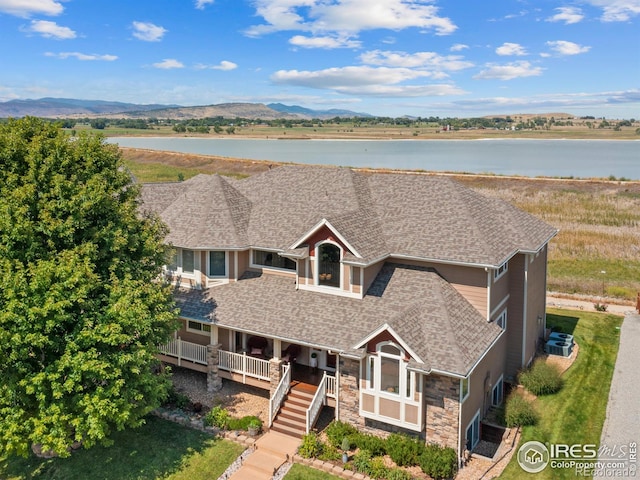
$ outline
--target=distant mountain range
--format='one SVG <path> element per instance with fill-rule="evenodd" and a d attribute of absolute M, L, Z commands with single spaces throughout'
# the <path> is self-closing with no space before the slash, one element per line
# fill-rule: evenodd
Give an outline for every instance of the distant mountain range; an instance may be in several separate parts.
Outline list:
<path fill-rule="evenodd" d="M 84 117 L 93 118 L 97 117 L 112 118 L 145 118 L 152 117 L 162 119 L 184 120 L 220 116 L 228 118 L 246 118 L 270 120 L 280 118 L 293 119 L 332 118 L 337 117 L 372 116 L 368 114 L 339 109 L 321 110 L 315 110 L 297 106 L 289 106 L 279 103 L 266 104 L 256 103 L 227 103 L 214 105 L 186 107 L 177 105 L 145 104 L 136 104 L 95 100 L 87 100 L 56 98 L 41 98 L 43 99 L 12 100 L 5 102 L 0 102 L 0 118 L 32 116 L 47 118 L 73 118 Z"/>

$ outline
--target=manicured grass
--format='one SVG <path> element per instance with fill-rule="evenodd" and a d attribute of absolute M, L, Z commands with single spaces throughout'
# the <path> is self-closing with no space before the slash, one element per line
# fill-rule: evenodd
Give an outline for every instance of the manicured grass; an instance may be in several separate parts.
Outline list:
<path fill-rule="evenodd" d="M 565 384 L 558 393 L 537 398 L 534 405 L 541 417 L 537 425 L 523 428 L 520 445 L 528 441 L 573 444 L 599 444 L 605 416 L 611 380 L 613 373 L 619 345 L 619 328 L 622 322 L 622 317 L 608 314 L 550 309 L 547 318 L 547 325 L 559 327 L 563 332 L 573 334 L 580 348 L 576 361 L 564 375 Z M 537 474 L 527 474 L 519 467 L 515 454 L 500 478 L 505 479 L 518 479 L 529 476 L 537 479 L 575 479 L 575 472 L 570 469 L 553 469 L 549 467 Z"/>
<path fill-rule="evenodd" d="M 147 480 L 156 479 L 179 480 L 206 480 L 218 478 L 243 450 L 241 446 L 224 440 L 214 439 L 209 435 L 154 417 L 148 417 L 146 425 L 138 429 L 119 432 L 113 435 L 114 445 L 110 447 L 97 447 L 87 450 L 79 450 L 66 459 L 42 459 L 32 456 L 28 458 L 14 457 L 8 459 L 0 457 L 0 478 L 4 480 L 84 480 L 88 479 L 101 480 Z"/>
<path fill-rule="evenodd" d="M 293 464 L 291 468 L 287 474 L 284 478 L 284 480 L 329 480 L 340 479 L 340 477 L 335 476 L 328 473 L 299 464 Z"/>

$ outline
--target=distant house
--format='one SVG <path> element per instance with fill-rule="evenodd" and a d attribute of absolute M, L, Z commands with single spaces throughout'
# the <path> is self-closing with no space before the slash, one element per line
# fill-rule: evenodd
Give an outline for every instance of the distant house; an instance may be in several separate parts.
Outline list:
<path fill-rule="evenodd" d="M 488 409 L 503 402 L 504 385 L 532 360 L 545 328 L 547 245 L 558 230 L 501 200 L 484 196 L 444 176 L 401 174 L 367 174 L 343 168 L 282 166 L 241 181 L 202 174 L 182 183 L 150 184 L 143 187 L 143 208 L 157 212 L 171 230 L 166 239 L 177 251 L 165 274 L 179 287 L 176 293 L 183 324 L 174 341 L 163 348 L 163 360 L 207 372 L 210 390 L 218 389 L 223 381 L 238 381 L 271 390 L 270 427 L 298 436 L 312 428 L 322 404 L 333 405 L 336 417 L 371 432 L 406 431 L 457 450 L 460 457 L 480 439 L 480 420 Z"/>

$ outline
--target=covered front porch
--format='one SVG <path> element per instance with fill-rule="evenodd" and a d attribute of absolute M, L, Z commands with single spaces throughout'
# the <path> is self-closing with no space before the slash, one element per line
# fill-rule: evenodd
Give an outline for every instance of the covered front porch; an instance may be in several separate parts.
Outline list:
<path fill-rule="evenodd" d="M 269 426 L 274 422 L 292 387 L 302 385 L 313 394 L 302 421 L 304 432 L 311 430 L 323 405 L 335 406 L 337 401 L 336 356 L 325 350 L 283 341 L 279 339 L 232 331 L 211 325 L 209 335 L 193 335 L 188 327 L 179 331 L 190 340 L 183 339 L 177 332 L 174 339 L 159 348 L 161 360 L 166 363 L 207 373 L 207 387 L 210 392 L 218 391 L 225 380 L 232 381 L 264 389 L 270 391 Z"/>

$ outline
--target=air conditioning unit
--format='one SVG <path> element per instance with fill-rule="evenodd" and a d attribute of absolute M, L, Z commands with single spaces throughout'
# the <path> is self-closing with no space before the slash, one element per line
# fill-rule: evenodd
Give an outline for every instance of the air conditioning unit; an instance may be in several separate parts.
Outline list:
<path fill-rule="evenodd" d="M 559 332 L 552 332 L 549 336 L 549 341 L 561 341 L 566 342 L 572 344 L 574 343 L 574 339 L 573 335 Z"/>
<path fill-rule="evenodd" d="M 572 352 L 573 344 L 562 340 L 549 340 L 545 345 L 545 352 L 552 355 L 556 355 L 566 357 L 570 356 Z"/>

